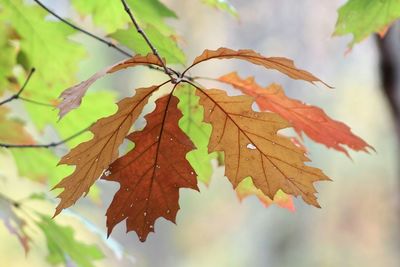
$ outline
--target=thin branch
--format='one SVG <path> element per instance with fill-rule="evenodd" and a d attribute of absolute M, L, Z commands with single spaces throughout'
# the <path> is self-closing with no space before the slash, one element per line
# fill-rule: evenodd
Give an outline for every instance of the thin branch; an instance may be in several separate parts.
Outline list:
<path fill-rule="evenodd" d="M 21 93 L 24 91 L 30 80 L 35 71 L 35 67 L 34 69 L 33 67 L 28 75 L 28 76 L 23 85 L 17 93 L 6 99 L 0 102 L 0 106 L 12 101 L 16 99 L 20 98 Z"/>
<path fill-rule="evenodd" d="M 156 55 L 162 65 L 163 68 L 165 73 L 170 77 L 172 82 L 175 83 L 176 79 L 173 76 L 174 72 L 176 75 L 176 72 L 167 67 L 159 54 L 157 50 L 151 42 L 144 31 L 139 25 L 134 16 L 129 6 L 126 2 L 125 0 L 121 0 L 125 10 L 129 16 L 137 31 L 143 38 L 153 53 L 155 55 Z"/>
<path fill-rule="evenodd" d="M 85 132 L 90 128 L 88 127 L 84 129 L 65 139 L 58 142 L 54 142 L 46 144 L 22 144 L 16 145 L 18 144 L 8 144 L 0 143 L 0 147 L 9 148 L 51 148 L 59 146 L 64 144 L 79 136 Z"/>

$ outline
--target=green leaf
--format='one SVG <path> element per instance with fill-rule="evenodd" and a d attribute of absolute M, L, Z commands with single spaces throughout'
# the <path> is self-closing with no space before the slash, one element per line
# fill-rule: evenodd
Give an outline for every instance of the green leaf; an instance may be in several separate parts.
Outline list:
<path fill-rule="evenodd" d="M 73 228 L 59 225 L 55 221 L 48 217 L 40 214 L 41 220 L 38 224 L 45 236 L 49 254 L 46 260 L 51 264 L 58 264 L 63 263 L 67 265 L 72 262 L 79 267 L 94 267 L 92 261 L 104 258 L 104 255 L 98 247 L 94 245 L 88 245 L 76 240 L 74 237 L 74 233 Z"/>
<path fill-rule="evenodd" d="M 238 18 L 238 14 L 236 10 L 232 4 L 227 0 L 202 0 L 202 2 L 206 4 L 219 9 L 227 12 L 233 16 Z"/>
<path fill-rule="evenodd" d="M 125 28 L 130 21 L 129 17 L 125 12 L 121 1 L 97 0 L 72 0 L 72 3 L 79 12 L 86 15 L 91 15 L 95 24 L 105 29 L 108 33 L 113 32 L 118 29 Z M 167 18 L 176 18 L 176 14 L 171 10 L 169 9 L 158 0 L 128 0 L 127 2 L 132 10 L 139 23 L 144 27 L 148 25 L 152 25 L 158 29 L 161 32 L 165 34 L 172 34 L 173 32 L 169 26 L 165 24 L 164 19 Z"/>
<path fill-rule="evenodd" d="M 51 88 L 56 84 L 64 83 L 64 85 L 69 84 L 74 81 L 76 71 L 78 70 L 79 63 L 84 55 L 84 50 L 77 44 L 68 39 L 75 31 L 62 22 L 46 20 L 47 12 L 37 6 L 27 5 L 21 0 L 2 0 L 0 4 L 0 22 L 10 26 L 15 30 L 20 39 L 21 51 L 25 54 L 30 66 L 37 67 L 37 72 L 34 76 L 38 76 L 46 82 L 46 89 Z M 39 90 L 45 90 L 43 87 Z"/>
<path fill-rule="evenodd" d="M 188 153 L 186 157 L 197 174 L 199 180 L 206 184 L 209 184 L 213 171 L 212 160 L 217 158 L 218 154 L 214 152 L 210 154 L 208 152 L 208 144 L 210 137 L 212 128 L 211 125 L 203 122 L 204 112 L 204 108 L 199 103 L 199 98 L 195 93 L 195 89 L 191 86 L 186 84 L 180 86 L 175 90 L 175 94 L 180 100 L 178 107 L 184 115 L 179 122 L 179 126 L 190 138 L 196 147 L 196 149 Z"/>
<path fill-rule="evenodd" d="M 8 81 L 8 77 L 12 77 L 12 70 L 16 62 L 17 49 L 10 44 L 9 40 L 11 36 L 11 30 L 5 24 L 0 24 L 0 32 L 3 34 L 0 34 L 0 52 L 1 50 L 0 57 L 0 96 L 7 89 Z"/>
<path fill-rule="evenodd" d="M 361 41 L 373 33 L 379 33 L 383 34 L 394 21 L 400 18 L 400 0 L 349 0 L 346 4 L 341 7 L 338 12 L 339 14 L 334 35 L 342 35 L 351 34 L 353 35 L 353 39 L 349 45 L 351 47 L 356 43 Z"/>
<path fill-rule="evenodd" d="M 166 59 L 167 63 L 174 64 L 178 63 L 182 64 L 186 64 L 186 58 L 184 53 L 178 46 L 176 42 L 172 36 L 166 36 L 161 33 L 158 29 L 152 26 L 148 26 L 146 29 L 146 33 L 148 37 L 156 48 L 161 56 Z M 116 40 L 121 44 L 127 47 L 133 51 L 138 54 L 145 55 L 151 52 L 150 48 L 144 40 L 142 36 L 138 34 L 134 28 L 129 28 L 131 29 L 118 30 L 110 35 L 109 36 Z"/>

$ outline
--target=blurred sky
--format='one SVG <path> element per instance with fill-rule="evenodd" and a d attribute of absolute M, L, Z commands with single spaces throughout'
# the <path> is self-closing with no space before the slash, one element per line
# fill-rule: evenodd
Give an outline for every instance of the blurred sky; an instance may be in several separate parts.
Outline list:
<path fill-rule="evenodd" d="M 400 266 L 399 251 L 399 208 L 397 196 L 400 187 L 398 183 L 398 147 L 386 101 L 381 94 L 378 73 L 377 52 L 373 37 L 354 47 L 350 54 L 345 55 L 350 37 L 331 37 L 337 17 L 336 9 L 346 1 L 288 0 L 232 0 L 240 15 L 239 20 L 203 5 L 197 0 L 167 0 L 167 4 L 176 11 L 180 19 L 170 23 L 177 28 L 189 61 L 207 48 L 217 48 L 223 46 L 237 49 L 250 48 L 268 56 L 285 56 L 293 59 L 299 67 L 310 71 L 336 88 L 332 91 L 322 85 L 314 86 L 304 82 L 291 80 L 280 74 L 237 61 L 212 61 L 193 70 L 191 74 L 214 77 L 236 70 L 243 76 L 254 75 L 260 84 L 267 85 L 272 82 L 281 82 L 289 95 L 324 108 L 330 116 L 351 126 L 353 131 L 375 147 L 377 153 L 351 153 L 352 160 L 341 154 L 305 139 L 314 166 L 321 168 L 334 181 L 317 184 L 322 210 L 307 205 L 300 200 L 295 201 L 296 211 L 292 213 L 279 207 L 264 208 L 254 196 L 240 203 L 227 179 L 223 177 L 223 168 L 216 169 L 213 179 L 209 187 L 201 186 L 201 193 L 181 189 L 180 208 L 176 226 L 162 219 L 155 224 L 156 234 L 151 234 L 145 243 L 139 242 L 135 233 L 126 234 L 124 223 L 119 224 L 111 236 L 123 244 L 128 252 L 136 258 L 136 266 L 195 267 L 246 266 L 351 267 Z M 95 88 L 113 88 L 120 91 L 120 96 L 129 94 L 137 87 L 156 83 L 161 78 L 145 70 L 123 72 L 96 84 Z M 117 54 L 83 36 L 82 41 L 90 46 L 92 52 L 82 66 L 81 78 L 117 60 Z M 72 209 L 87 215 L 105 232 L 105 210 L 118 186 L 101 183 L 104 190 L 104 207 L 95 213 L 83 200 Z M 46 1 L 63 14 L 69 14 L 67 1 Z M 44 266 L 28 259 L 36 257 L 29 255 L 27 259 L 18 260 L 18 266 Z M 9 242 L 23 255 L 16 242 Z M 0 251 L 4 251 L 9 244 L 0 244 Z M 120 266 L 133 266 L 125 260 Z M 219 85 L 209 82 L 205 82 L 209 87 Z M 93 30 L 93 26 L 88 22 L 86 28 Z M 107 266 L 105 262 L 99 262 L 98 266 Z M 4 232 L 1 228 L 0 233 L 3 241 Z"/>

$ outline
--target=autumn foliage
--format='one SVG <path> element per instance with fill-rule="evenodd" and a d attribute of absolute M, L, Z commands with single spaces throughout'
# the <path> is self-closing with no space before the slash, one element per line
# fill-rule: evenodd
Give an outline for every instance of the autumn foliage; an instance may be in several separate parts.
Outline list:
<path fill-rule="evenodd" d="M 87 193 L 95 181 L 101 177 L 106 180 L 118 182 L 120 187 L 107 211 L 107 225 L 109 235 L 115 225 L 124 220 L 128 231 L 135 231 L 141 241 L 145 241 L 149 233 L 154 231 L 154 223 L 160 216 L 174 223 L 179 206 L 179 188 L 197 189 L 196 173 L 186 158 L 187 154 L 196 148 L 190 139 L 178 125 L 182 115 L 178 107 L 179 100 L 175 95 L 186 86 L 193 87 L 203 110 L 203 121 L 212 125 L 212 130 L 208 145 L 208 153 L 216 152 L 224 154 L 225 174 L 240 196 L 255 194 L 261 199 L 265 198 L 274 199 L 278 192 L 290 201 L 289 196 L 299 196 L 308 204 L 319 207 L 313 182 L 330 180 L 321 170 L 307 165 L 308 159 L 303 148 L 277 131 L 293 126 L 299 135 L 303 132 L 315 141 L 348 154 L 343 145 L 356 151 L 367 151 L 370 146 L 360 138 L 353 134 L 348 126 L 330 118 L 320 109 L 286 97 L 281 87 L 275 83 L 264 89 L 256 83 L 253 78 L 243 80 L 235 73 L 228 74 L 215 80 L 229 84 L 238 89 L 247 96 L 229 96 L 221 89 L 206 89 L 194 79 L 185 75 L 188 70 L 199 64 L 212 59 L 240 59 L 263 67 L 281 72 L 291 78 L 311 82 L 323 82 L 312 74 L 295 66 L 292 60 L 280 57 L 265 57 L 251 50 L 234 50 L 226 48 L 215 50 L 206 50 L 179 76 L 160 85 L 147 88 L 137 89 L 134 96 L 120 101 L 117 113 L 99 121 L 90 128 L 93 134 L 93 139 L 79 145 L 64 156 L 60 164 L 76 165 L 75 171 L 55 186 L 65 190 L 58 195 L 61 200 L 56 210 L 56 214 L 74 204 L 82 195 Z M 65 91 L 61 96 L 63 100 L 59 106 L 62 117 L 74 108 L 78 107 L 89 86 L 104 75 L 141 64 L 163 66 L 154 54 L 144 56 L 138 55 L 128 60 L 118 63 L 95 74 L 87 80 Z M 144 129 L 135 129 L 131 134 L 129 131 L 141 114 L 149 99 L 153 95 L 158 98 L 155 110 L 144 117 L 147 123 Z M 135 147 L 125 155 L 118 158 L 118 149 L 125 138 L 134 143 Z M 171 87 L 168 94 L 157 92 L 162 85 Z M 251 108 L 254 101 L 259 105 L 261 111 L 255 111 Z M 251 176 L 251 185 L 240 186 L 242 182 L 248 183 Z M 285 204 L 291 210 L 292 204 Z"/>

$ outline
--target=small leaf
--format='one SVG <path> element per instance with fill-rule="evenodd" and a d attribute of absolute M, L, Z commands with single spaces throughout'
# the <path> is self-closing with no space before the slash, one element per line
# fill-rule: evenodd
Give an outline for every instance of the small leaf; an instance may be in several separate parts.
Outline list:
<path fill-rule="evenodd" d="M 196 57 L 189 69 L 198 64 L 205 61 L 212 59 L 239 59 L 247 61 L 254 64 L 262 66 L 268 69 L 273 69 L 278 71 L 284 74 L 293 79 L 297 79 L 307 81 L 312 83 L 316 82 L 320 82 L 329 87 L 331 87 L 312 74 L 304 70 L 299 69 L 295 66 L 293 61 L 289 59 L 281 57 L 265 57 L 258 53 L 252 50 L 240 50 L 236 51 L 228 48 L 220 48 L 217 50 L 210 50 L 206 49 L 200 56 Z"/>
<path fill-rule="evenodd" d="M 245 94 L 254 97 L 256 102 L 262 111 L 268 110 L 278 114 L 291 123 L 295 130 L 301 137 L 302 131 L 316 142 L 326 145 L 328 148 L 332 148 L 342 152 L 349 156 L 345 146 L 356 151 L 363 151 L 368 152 L 366 148 L 373 148 L 359 137 L 352 133 L 350 128 L 343 123 L 332 119 L 320 108 L 306 104 L 286 96 L 282 87 L 276 84 L 272 84 L 265 88 L 262 87 L 256 83 L 253 77 L 249 77 L 246 79 L 242 79 L 234 72 L 218 78 L 220 81 L 230 84 Z"/>
<path fill-rule="evenodd" d="M 288 123 L 279 116 L 268 112 L 254 112 L 251 108 L 253 98 L 246 96 L 227 96 L 225 91 L 215 89 L 209 90 L 198 89 L 197 94 L 200 98 L 200 103 L 205 107 L 205 122 L 211 123 L 213 128 L 208 151 L 220 151 L 225 152 L 225 174 L 231 182 L 235 189 L 245 177 L 251 176 L 255 186 L 272 199 L 279 190 L 294 196 L 300 196 L 309 204 L 319 207 L 315 194 L 316 190 L 312 184 L 317 181 L 330 180 L 321 170 L 303 164 L 309 160 L 302 150 L 297 147 L 287 138 L 278 135 L 277 131 L 289 127 Z"/>
<path fill-rule="evenodd" d="M 341 7 L 338 12 L 339 14 L 334 35 L 341 36 L 341 35 L 352 34 L 353 38 L 349 45 L 350 48 L 356 43 L 361 41 L 373 33 L 378 33 L 382 36 L 385 34 L 389 26 L 396 20 L 400 18 L 400 0 L 349 0 L 346 4 Z"/>
<path fill-rule="evenodd" d="M 29 248 L 30 237 L 25 233 L 24 227 L 26 223 L 14 210 L 12 203 L 5 199 L 0 195 L 0 218 L 4 223 L 9 232 L 17 237 L 25 251 L 28 254 Z"/>
<path fill-rule="evenodd" d="M 21 120 L 9 117 L 9 109 L 3 106 L 0 106 L 0 142 L 15 144 L 33 144 L 34 142 L 33 138 L 29 135 L 25 129 L 24 124 Z"/>
<path fill-rule="evenodd" d="M 143 243 L 150 232 L 154 232 L 154 223 L 159 217 L 163 217 L 173 222 L 179 209 L 179 188 L 186 188 L 197 189 L 196 175 L 186 159 L 186 154 L 194 148 L 193 144 L 178 126 L 178 122 L 182 115 L 177 107 L 178 99 L 171 94 L 156 100 L 156 110 L 145 116 L 147 123 L 146 127 L 141 131 L 135 132 L 129 135 L 128 139 L 135 143 L 135 148 L 124 156 L 115 161 L 110 167 L 107 174 L 102 177 L 107 180 L 119 182 L 121 186 L 107 211 L 107 226 L 109 235 L 117 223 L 126 219 L 127 231 L 135 231 Z"/>
<path fill-rule="evenodd" d="M 74 233 L 73 228 L 59 225 L 55 221 L 48 217 L 40 214 L 41 221 L 37 223 L 46 238 L 49 255 L 47 256 L 47 260 L 50 264 L 55 265 L 62 263 L 69 267 L 71 263 L 78 267 L 94 267 L 93 261 L 104 258 L 104 255 L 98 247 L 94 245 L 88 245 L 78 241 L 74 237 Z"/>
<path fill-rule="evenodd" d="M 206 4 L 224 11 L 226 11 L 235 17 L 238 17 L 238 14 L 236 10 L 232 4 L 227 0 L 202 0 L 202 2 Z"/>
<path fill-rule="evenodd" d="M 272 199 L 267 196 L 259 189 L 255 187 L 251 178 L 247 177 L 242 181 L 240 183 L 236 188 L 236 192 L 239 199 L 242 200 L 247 197 L 254 195 L 262 202 L 265 207 L 270 207 L 273 203 L 283 208 L 285 208 L 291 211 L 295 211 L 293 200 L 291 196 L 286 194 L 280 190 L 276 193 L 273 199 Z"/>
<path fill-rule="evenodd" d="M 64 188 L 64 191 L 58 196 L 61 200 L 56 209 L 55 215 L 59 214 L 62 210 L 72 205 L 85 193 L 87 194 L 91 186 L 118 156 L 118 149 L 133 124 L 141 113 L 144 106 L 153 92 L 159 88 L 159 86 L 151 86 L 153 87 L 137 89 L 136 93 L 133 97 L 125 98 L 118 103 L 118 110 L 115 114 L 97 121 L 90 129 L 94 136 L 92 139 L 77 146 L 61 159 L 60 164 L 76 165 L 75 171 L 55 186 L 55 188 Z"/>
<path fill-rule="evenodd" d="M 152 65 L 163 66 L 159 60 L 154 54 L 149 54 L 146 56 L 137 55 L 127 60 L 124 60 L 106 68 L 98 72 L 93 75 L 88 79 L 78 84 L 63 91 L 60 97 L 63 100 L 57 106 L 60 111 L 59 113 L 60 119 L 72 110 L 80 106 L 82 99 L 86 92 L 93 83 L 104 76 L 109 73 L 113 73 L 125 68 L 138 66 L 141 65 Z"/>

